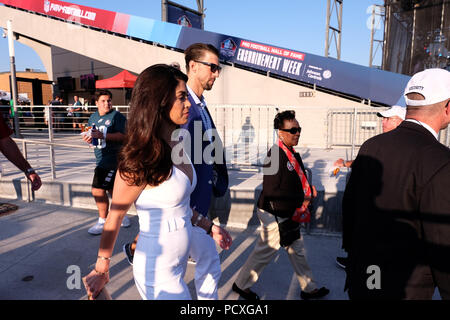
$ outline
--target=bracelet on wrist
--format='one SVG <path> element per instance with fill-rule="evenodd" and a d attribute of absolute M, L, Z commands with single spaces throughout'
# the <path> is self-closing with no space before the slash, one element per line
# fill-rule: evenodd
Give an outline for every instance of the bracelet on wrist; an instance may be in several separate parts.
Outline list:
<path fill-rule="evenodd" d="M 195 222 L 193 224 L 194 226 L 198 226 L 198 224 L 202 219 L 203 217 L 199 212 Z"/>
<path fill-rule="evenodd" d="M 97 258 L 103 260 L 109 260 L 107 261 L 111 260 L 111 257 L 107 258 L 109 257 L 98 256 Z"/>
<path fill-rule="evenodd" d="M 105 272 L 100 272 L 95 269 L 93 270 L 95 271 L 97 275 L 105 275 L 109 274 L 109 270 Z"/>

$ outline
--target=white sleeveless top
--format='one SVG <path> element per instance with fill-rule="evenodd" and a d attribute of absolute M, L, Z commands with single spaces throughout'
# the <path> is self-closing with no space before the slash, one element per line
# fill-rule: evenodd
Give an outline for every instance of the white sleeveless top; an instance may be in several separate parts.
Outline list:
<path fill-rule="evenodd" d="M 194 190 L 197 182 L 197 178 L 195 170 L 191 163 L 193 177 L 192 185 L 188 176 L 182 171 L 175 166 L 172 166 L 172 173 L 168 180 L 165 181 L 158 186 L 150 189 L 144 189 L 138 198 L 135 202 L 135 206 L 139 217 L 140 230 L 140 234 L 144 236 L 158 236 L 162 233 L 172 232 L 184 228 L 187 223 L 191 224 L 192 212 L 190 205 L 190 195 Z"/>

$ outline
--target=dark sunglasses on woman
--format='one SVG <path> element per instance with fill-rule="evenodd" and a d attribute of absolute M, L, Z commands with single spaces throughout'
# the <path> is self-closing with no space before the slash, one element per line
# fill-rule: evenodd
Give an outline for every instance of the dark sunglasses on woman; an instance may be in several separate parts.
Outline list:
<path fill-rule="evenodd" d="M 286 132 L 288 132 L 292 134 L 301 133 L 302 128 L 300 127 L 293 127 L 289 129 L 284 129 L 280 128 L 279 130 Z"/>

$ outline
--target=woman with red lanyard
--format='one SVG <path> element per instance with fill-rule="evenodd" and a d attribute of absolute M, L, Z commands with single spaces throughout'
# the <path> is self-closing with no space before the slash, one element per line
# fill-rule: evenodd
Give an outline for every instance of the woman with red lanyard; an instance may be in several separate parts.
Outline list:
<path fill-rule="evenodd" d="M 281 247 L 285 248 L 300 284 L 301 290 L 301 299 L 314 299 L 323 297 L 329 293 L 329 289 L 323 287 L 319 288 L 314 281 L 311 269 L 307 263 L 303 239 L 300 233 L 300 223 L 309 221 L 310 215 L 308 207 L 310 200 L 318 194 L 314 187 L 309 185 L 300 155 L 294 151 L 293 147 L 297 145 L 300 135 L 301 129 L 293 111 L 285 111 L 276 115 L 274 122 L 274 128 L 278 130 L 279 139 L 275 145 L 269 150 L 264 169 L 263 188 L 257 204 L 258 209 L 257 214 L 262 226 L 255 248 L 242 268 L 232 288 L 243 298 L 247 300 L 259 300 L 259 296 L 250 289 L 266 266 Z"/>

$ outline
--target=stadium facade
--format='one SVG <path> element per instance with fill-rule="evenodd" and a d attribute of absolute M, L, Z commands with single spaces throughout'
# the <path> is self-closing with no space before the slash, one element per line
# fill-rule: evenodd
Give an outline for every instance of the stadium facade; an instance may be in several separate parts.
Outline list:
<path fill-rule="evenodd" d="M 382 68 L 384 70 L 407 75 L 411 75 L 422 70 L 432 68 L 441 68 L 450 70 L 450 0 L 385 0 L 385 31 Z"/>

